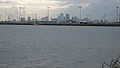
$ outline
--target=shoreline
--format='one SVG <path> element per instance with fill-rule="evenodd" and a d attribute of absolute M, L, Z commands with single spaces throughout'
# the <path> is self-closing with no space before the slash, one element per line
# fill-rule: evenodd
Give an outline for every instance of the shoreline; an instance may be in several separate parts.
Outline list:
<path fill-rule="evenodd" d="M 103 24 L 105 23 L 101 24 L 96 23 L 98 24 L 95 24 L 91 23 L 93 24 L 89 23 L 91 24 L 85 23 L 0 23 L 0 25 L 46 25 L 59 26 L 115 26 L 120 27 L 120 23 L 114 24 L 116 23 Z"/>

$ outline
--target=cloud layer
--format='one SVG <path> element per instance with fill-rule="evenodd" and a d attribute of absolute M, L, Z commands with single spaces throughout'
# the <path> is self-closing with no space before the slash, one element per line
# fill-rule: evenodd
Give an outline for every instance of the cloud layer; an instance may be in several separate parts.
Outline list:
<path fill-rule="evenodd" d="M 72 17 L 73 16 L 79 16 L 79 8 L 77 7 L 81 6 L 83 7 L 82 10 L 82 14 L 83 12 L 82 16 L 85 17 L 87 15 L 91 15 L 96 18 L 98 18 L 102 17 L 103 14 L 106 14 L 111 17 L 113 16 L 115 17 L 116 8 L 114 7 L 119 6 L 120 6 L 120 0 L 3 0 L 5 1 L 1 0 L 0 2 L 0 4 L 1 2 L 4 7 L 5 9 L 5 7 L 8 8 L 17 7 L 15 8 L 22 6 L 26 6 L 27 10 L 27 13 L 30 15 L 36 13 L 40 14 L 41 16 L 45 16 L 47 13 L 47 11 L 46 11 L 48 6 L 52 8 L 50 8 L 51 10 L 51 16 L 54 16 L 61 12 L 66 13 L 70 13 Z"/>

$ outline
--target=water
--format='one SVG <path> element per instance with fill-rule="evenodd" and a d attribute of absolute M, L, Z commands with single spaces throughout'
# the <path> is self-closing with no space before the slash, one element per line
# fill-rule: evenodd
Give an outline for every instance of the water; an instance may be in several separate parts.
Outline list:
<path fill-rule="evenodd" d="M 111 59 L 116 58 L 120 53 L 120 27 L 100 27 L 74 26 L 30 26 L 25 26 L 19 25 L 21 26 L 11 25 L 0 25 L 0 68 L 100 68 L 101 65 L 105 60 L 108 64 L 111 60 Z"/>

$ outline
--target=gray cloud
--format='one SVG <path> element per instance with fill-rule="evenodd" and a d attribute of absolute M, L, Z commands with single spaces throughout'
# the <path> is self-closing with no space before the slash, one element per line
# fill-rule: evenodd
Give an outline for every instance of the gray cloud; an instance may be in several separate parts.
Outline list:
<path fill-rule="evenodd" d="M 65 6 L 70 6 L 64 10 L 63 8 L 62 12 L 66 13 L 70 13 L 72 17 L 73 16 L 79 16 L 79 8 L 77 7 L 82 6 L 79 4 L 85 4 L 89 3 L 89 6 L 85 7 L 82 8 L 82 17 L 85 17 L 87 15 L 91 15 L 95 18 L 101 18 L 104 14 L 104 13 L 109 17 L 115 17 L 116 15 L 116 6 L 120 6 L 120 0 L 49 0 L 52 1 L 58 1 L 61 3 L 59 4 L 54 4 L 60 7 Z M 14 5 L 12 4 L 16 5 L 15 4 L 17 5 L 21 3 L 17 2 L 17 0 L 10 0 L 12 1 L 7 1 L 1 2 L 5 5 Z M 26 5 L 33 6 L 47 6 L 43 4 L 45 3 L 26 3 Z M 49 4 L 47 5 L 49 6 L 53 6 L 55 5 Z M 36 0 L 39 1 L 41 0 Z"/>
<path fill-rule="evenodd" d="M 66 0 L 67 3 L 71 4 L 84 3 L 90 3 L 90 5 L 88 7 L 82 8 L 83 15 L 84 17 L 88 14 L 90 14 L 94 16 L 95 17 L 99 16 L 100 17 L 105 13 L 109 16 L 115 16 L 116 8 L 116 6 L 120 6 L 120 0 Z M 78 6 L 71 6 L 72 13 L 71 11 L 72 14 L 78 13 L 76 12 L 79 11 L 78 8 Z M 72 11 L 75 10 L 77 11 Z"/>
<path fill-rule="evenodd" d="M 20 4 L 18 2 L 12 1 L 0 1 L 0 3 L 3 3 L 1 4 L 5 5 L 12 4 L 10 5 L 15 4 Z"/>

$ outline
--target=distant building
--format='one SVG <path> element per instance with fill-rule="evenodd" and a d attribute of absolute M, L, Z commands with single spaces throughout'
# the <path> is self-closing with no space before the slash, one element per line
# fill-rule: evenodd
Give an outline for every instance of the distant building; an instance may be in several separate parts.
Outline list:
<path fill-rule="evenodd" d="M 61 12 L 59 17 L 58 15 L 57 22 L 61 22 L 65 21 L 65 18 L 63 12 L 62 14 Z"/>
<path fill-rule="evenodd" d="M 104 20 L 100 20 L 100 23 L 104 23 Z"/>
<path fill-rule="evenodd" d="M 32 21 L 35 21 L 34 17 L 33 19 L 32 17 Z"/>
<path fill-rule="evenodd" d="M 93 22 L 95 23 L 99 23 L 100 21 L 98 19 L 94 19 Z"/>
<path fill-rule="evenodd" d="M 78 19 L 75 15 L 75 21 L 78 22 L 79 22 L 79 17 Z"/>
<path fill-rule="evenodd" d="M 56 22 L 57 22 L 57 18 L 51 18 L 51 21 Z"/>
<path fill-rule="evenodd" d="M 28 17 L 27 21 L 31 21 L 31 17 Z"/>
<path fill-rule="evenodd" d="M 78 19 L 75 15 L 75 17 L 72 17 L 71 21 L 75 23 L 75 22 L 79 22 L 79 17 Z"/>
<path fill-rule="evenodd" d="M 25 20 L 25 18 L 23 16 L 21 19 L 21 22 L 24 22 Z"/>
<path fill-rule="evenodd" d="M 75 17 L 72 17 L 72 21 L 75 21 Z"/>
<path fill-rule="evenodd" d="M 84 21 L 89 22 L 90 21 L 89 18 L 84 18 Z"/>
<path fill-rule="evenodd" d="M 68 14 L 67 13 L 65 18 L 67 22 L 70 20 L 70 15 Z"/>
<path fill-rule="evenodd" d="M 48 21 L 48 19 L 49 21 L 48 16 L 41 18 L 41 21 Z"/>
<path fill-rule="evenodd" d="M 108 20 L 104 20 L 104 23 L 109 23 L 109 21 Z"/>
<path fill-rule="evenodd" d="M 13 18 L 13 22 L 16 22 L 18 20 L 14 19 Z"/>

